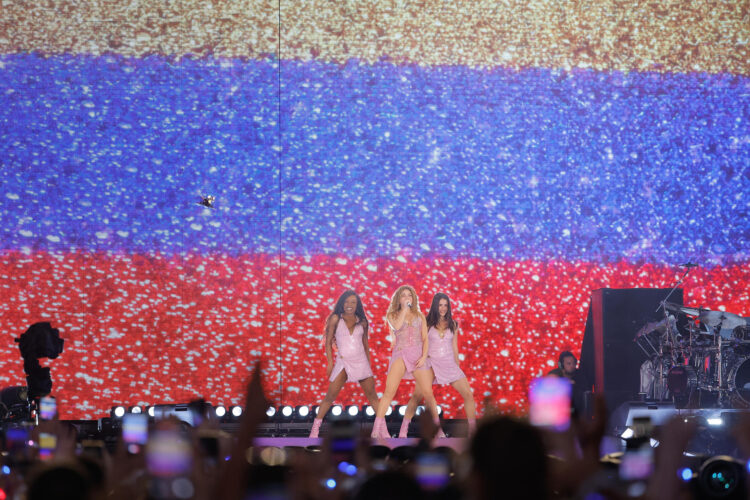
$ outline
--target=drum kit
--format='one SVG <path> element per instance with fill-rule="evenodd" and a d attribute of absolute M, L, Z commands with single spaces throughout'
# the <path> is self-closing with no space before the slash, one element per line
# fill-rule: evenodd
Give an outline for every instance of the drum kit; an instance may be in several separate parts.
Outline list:
<path fill-rule="evenodd" d="M 681 305 L 665 301 L 659 305 L 665 316 L 661 321 L 647 323 L 637 333 L 634 340 L 648 357 L 649 369 L 653 382 L 652 396 L 656 399 L 674 399 L 676 405 L 705 407 L 711 397 L 722 408 L 750 408 L 750 320 L 734 313 Z"/>

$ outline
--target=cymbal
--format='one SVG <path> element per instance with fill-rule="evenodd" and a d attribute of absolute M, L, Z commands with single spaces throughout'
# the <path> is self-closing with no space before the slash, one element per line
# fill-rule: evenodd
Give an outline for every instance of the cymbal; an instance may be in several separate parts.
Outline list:
<path fill-rule="evenodd" d="M 650 322 L 646 323 L 635 335 L 635 339 L 637 339 L 644 335 L 647 335 L 651 333 L 656 332 L 660 334 L 663 334 L 667 332 L 667 327 L 668 323 L 666 319 L 661 319 L 660 321 Z M 674 329 L 676 326 L 676 321 L 674 316 L 669 315 L 669 322 Z"/>
<path fill-rule="evenodd" d="M 699 308 L 692 307 L 688 306 L 684 306 L 679 310 L 684 313 L 691 316 L 699 316 L 701 309 Z"/>
<path fill-rule="evenodd" d="M 666 329 L 666 320 L 662 320 L 657 322 L 649 322 L 639 329 L 634 338 L 637 339 L 644 335 L 647 335 L 657 330 L 660 333 L 664 333 Z"/>
<path fill-rule="evenodd" d="M 679 312 L 680 310 L 683 306 L 679 304 L 666 301 L 663 304 L 665 309 L 672 312 Z"/>
<path fill-rule="evenodd" d="M 698 316 L 701 310 L 700 308 L 697 308 L 674 303 L 670 302 L 664 302 L 664 307 L 669 311 L 677 313 L 682 313 L 693 316 Z"/>
<path fill-rule="evenodd" d="M 722 330 L 728 329 L 731 330 L 739 326 L 745 326 L 747 322 L 745 318 L 732 313 L 721 311 L 702 310 L 699 316 L 699 320 L 703 323 L 711 327 L 721 326 Z"/>

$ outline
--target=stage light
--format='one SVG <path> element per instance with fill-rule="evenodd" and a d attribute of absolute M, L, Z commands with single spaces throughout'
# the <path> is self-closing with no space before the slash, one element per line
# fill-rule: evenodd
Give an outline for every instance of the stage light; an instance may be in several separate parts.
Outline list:
<path fill-rule="evenodd" d="M 329 489 L 333 489 L 335 488 L 337 483 L 336 483 L 335 479 L 331 478 L 329 478 L 324 481 L 325 486 Z"/>
<path fill-rule="evenodd" d="M 438 416 L 442 416 L 443 412 L 443 409 L 441 405 L 436 405 Z"/>
<path fill-rule="evenodd" d="M 182 404 L 170 404 L 155 404 L 147 407 L 146 412 L 150 418 L 159 421 L 171 418 L 175 418 L 192 427 L 198 426 L 206 418 L 210 415 L 206 409 L 199 410 L 194 403 Z"/>
<path fill-rule="evenodd" d="M 294 411 L 293 407 L 292 407 L 288 405 L 284 405 L 281 409 L 280 413 L 284 418 L 288 419 L 292 417 Z"/>
<path fill-rule="evenodd" d="M 30 326 L 25 333 L 15 340 L 18 344 L 24 363 L 23 367 L 26 374 L 29 398 L 34 399 L 50 394 L 52 387 L 52 382 L 50 372 L 50 367 L 42 367 L 39 362 L 39 358 L 56 359 L 63 350 L 64 340 L 60 338 L 58 329 L 52 328 L 50 322 L 39 322 Z"/>
<path fill-rule="evenodd" d="M 319 405 L 315 405 L 312 407 L 312 411 L 313 415 L 317 417 L 319 412 Z"/>
<path fill-rule="evenodd" d="M 296 406 L 295 409 L 295 414 L 297 418 L 303 420 L 307 420 L 311 415 L 310 409 L 308 406 L 302 405 L 304 406 Z"/>
<path fill-rule="evenodd" d="M 376 412 L 374 408 L 370 405 L 365 405 L 362 411 L 366 417 L 370 419 L 375 417 Z"/>
<path fill-rule="evenodd" d="M 219 405 L 214 408 L 214 412 L 216 416 L 216 417 L 221 418 L 225 416 L 227 412 L 225 407 L 223 405 Z"/>
<path fill-rule="evenodd" d="M 685 482 L 689 482 L 693 477 L 694 472 L 690 468 L 686 467 L 679 470 L 678 471 L 678 476 Z"/>
<path fill-rule="evenodd" d="M 406 412 L 407 406 L 405 405 L 401 405 L 397 406 L 397 412 L 399 416 L 404 417 Z"/>
<path fill-rule="evenodd" d="M 356 417 L 359 413 L 359 407 L 355 405 L 350 405 L 346 407 L 346 412 L 349 416 L 353 417 Z"/>
<path fill-rule="evenodd" d="M 393 411 L 393 407 L 389 405 L 386 411 L 386 414 L 385 414 L 387 417 L 392 415 Z"/>
<path fill-rule="evenodd" d="M 634 432 L 632 428 L 628 427 L 620 436 L 622 440 L 623 439 L 626 440 L 631 438 L 634 436 Z"/>
<path fill-rule="evenodd" d="M 236 405 L 231 408 L 231 413 L 234 418 L 238 418 L 242 415 L 243 411 L 242 407 L 237 405 Z"/>
<path fill-rule="evenodd" d="M 425 407 L 423 405 L 419 405 L 416 409 L 416 415 L 419 416 L 425 411 Z M 406 407 L 402 407 L 403 409 L 403 413 L 401 413 L 401 408 L 399 409 L 401 416 L 405 416 L 405 413 Z"/>
<path fill-rule="evenodd" d="M 277 411 L 275 407 L 271 406 L 266 410 L 266 413 L 267 417 L 272 418 L 274 417 Z"/>
<path fill-rule="evenodd" d="M 111 417 L 120 419 L 124 416 L 126 412 L 126 408 L 123 406 L 116 406 L 111 408 Z"/>
<path fill-rule="evenodd" d="M 722 426 L 724 422 L 722 418 L 707 418 L 707 422 L 709 426 Z"/>
<path fill-rule="evenodd" d="M 142 408 L 139 406 L 131 406 L 128 408 L 128 412 L 130 413 L 137 414 L 141 414 L 142 412 Z"/>
<path fill-rule="evenodd" d="M 331 408 L 331 412 L 334 417 L 338 417 L 342 415 L 343 411 L 343 407 L 340 405 L 335 405 Z"/>

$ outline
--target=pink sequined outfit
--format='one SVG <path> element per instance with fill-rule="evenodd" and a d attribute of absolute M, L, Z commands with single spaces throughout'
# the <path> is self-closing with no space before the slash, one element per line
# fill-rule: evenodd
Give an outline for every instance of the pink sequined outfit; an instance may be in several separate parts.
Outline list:
<path fill-rule="evenodd" d="M 465 377 L 465 375 L 458 365 L 455 360 L 453 348 L 453 342 L 454 332 L 447 328 L 442 339 L 438 330 L 434 325 L 428 332 L 428 358 L 435 375 L 435 383 L 442 385 L 449 384 Z"/>
<path fill-rule="evenodd" d="M 329 381 L 333 381 L 338 376 L 342 370 L 346 370 L 347 382 L 357 382 L 373 376 L 370 364 L 364 349 L 363 340 L 364 330 L 361 324 L 357 323 L 354 328 L 352 333 L 350 333 L 345 321 L 340 317 L 335 332 L 335 340 L 337 348 L 337 352 L 333 369 Z"/>
<path fill-rule="evenodd" d="M 430 369 L 429 357 L 421 367 L 416 368 L 416 363 L 422 355 L 423 343 L 421 333 L 421 318 L 417 317 L 412 320 L 411 323 L 404 323 L 399 330 L 394 331 L 395 339 L 395 343 L 388 370 L 389 371 L 394 362 L 399 359 L 403 359 L 406 367 L 404 379 L 414 379 L 413 372 L 416 369 Z"/>

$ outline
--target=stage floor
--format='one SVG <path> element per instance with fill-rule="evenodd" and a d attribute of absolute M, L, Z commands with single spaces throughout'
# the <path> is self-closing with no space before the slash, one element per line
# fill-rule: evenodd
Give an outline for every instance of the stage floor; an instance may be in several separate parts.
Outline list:
<path fill-rule="evenodd" d="M 274 437 L 258 437 L 254 439 L 254 446 L 263 447 L 322 447 L 326 438 Z M 419 438 L 391 438 L 387 439 L 372 439 L 370 445 L 376 445 L 385 446 L 392 449 L 402 446 L 416 446 L 419 442 Z M 468 444 L 468 439 L 464 438 L 448 438 L 437 438 L 432 442 L 433 447 L 438 447 L 442 446 L 450 448 L 457 452 L 464 452 Z"/>

